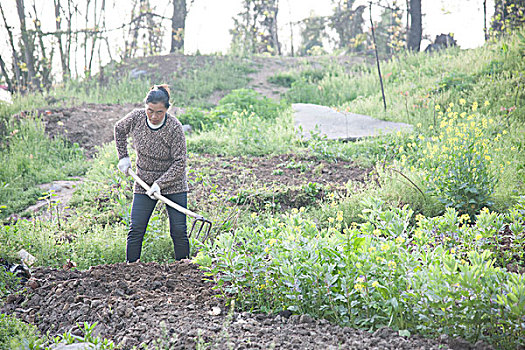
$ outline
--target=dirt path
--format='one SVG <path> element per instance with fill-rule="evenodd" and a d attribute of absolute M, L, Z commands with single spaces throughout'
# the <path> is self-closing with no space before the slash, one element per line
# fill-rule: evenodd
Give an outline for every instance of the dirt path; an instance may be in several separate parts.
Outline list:
<path fill-rule="evenodd" d="M 293 315 L 289 316 L 257 314 L 235 311 L 231 312 L 230 307 L 214 288 L 214 283 L 207 280 L 198 267 L 190 262 L 180 262 L 168 265 L 161 265 L 154 263 L 121 264 L 96 266 L 86 271 L 59 270 L 39 267 L 27 283 L 28 293 L 9 296 L 2 310 L 37 326 L 41 332 L 55 335 L 70 330 L 75 334 L 81 334 L 77 324 L 98 322 L 94 334 L 111 339 L 126 349 L 143 344 L 152 345 L 155 340 L 161 339 L 163 349 L 193 349 L 202 344 L 214 349 L 448 349 L 447 345 L 437 341 L 416 337 L 404 338 L 388 328 L 381 329 L 372 334 L 364 331 L 339 327 L 322 320 L 315 320 L 307 315 Z"/>

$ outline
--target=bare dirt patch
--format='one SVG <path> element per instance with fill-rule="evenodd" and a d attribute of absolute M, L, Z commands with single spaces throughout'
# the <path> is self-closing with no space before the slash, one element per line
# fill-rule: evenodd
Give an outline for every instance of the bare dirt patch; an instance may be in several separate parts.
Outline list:
<path fill-rule="evenodd" d="M 142 344 L 153 345 L 154 340 L 161 339 L 161 348 L 180 349 L 195 349 L 199 343 L 215 349 L 448 349 L 447 345 L 434 340 L 414 336 L 406 338 L 387 328 L 382 328 L 374 333 L 334 325 L 324 320 L 316 320 L 307 315 L 290 315 L 284 312 L 280 315 L 254 314 L 230 309 L 228 304 L 214 289 L 214 283 L 207 280 L 197 266 L 189 262 L 180 262 L 168 265 L 161 265 L 154 263 L 119 264 L 95 266 L 86 271 L 61 270 L 46 268 L 37 268 L 26 285 L 27 293 L 9 296 L 2 310 L 35 325 L 44 333 L 49 331 L 51 335 L 60 334 L 68 330 L 80 336 L 81 332 L 77 324 L 98 322 L 94 334 L 119 342 L 124 350 Z"/>
<path fill-rule="evenodd" d="M 307 155 L 293 154 L 286 154 L 260 157 L 254 156 L 241 156 L 237 157 L 200 154 L 193 154 L 190 159 L 190 176 L 194 179 L 207 175 L 212 181 L 227 189 L 236 189 L 239 183 L 250 183 L 259 182 L 265 185 L 277 184 L 287 186 L 296 186 L 314 182 L 322 184 L 336 184 L 343 185 L 350 181 L 364 181 L 370 170 L 365 168 L 358 167 L 355 163 L 346 161 L 330 162 Z"/>
<path fill-rule="evenodd" d="M 190 154 L 188 174 L 190 182 L 191 199 L 198 203 L 204 203 L 209 196 L 213 194 L 229 203 L 247 205 L 256 210 L 267 204 L 283 209 L 296 208 L 313 204 L 316 200 L 323 199 L 327 193 L 326 189 L 344 194 L 356 183 L 364 185 L 370 180 L 371 169 L 361 168 L 350 162 L 345 161 L 331 162 L 303 154 L 289 154 L 260 157 L 244 156 L 235 157 L 198 154 Z"/>
<path fill-rule="evenodd" d="M 84 150 L 87 157 L 92 157 L 96 152 L 96 147 L 114 140 L 114 124 L 132 110 L 141 106 L 141 104 L 130 104 L 122 105 L 86 103 L 78 106 L 43 109 L 39 109 L 33 112 L 43 123 L 45 127 L 45 132 L 52 137 L 59 136 L 64 138 L 73 144 L 76 143 Z M 20 118 L 30 112 L 24 112 L 14 117 Z"/>

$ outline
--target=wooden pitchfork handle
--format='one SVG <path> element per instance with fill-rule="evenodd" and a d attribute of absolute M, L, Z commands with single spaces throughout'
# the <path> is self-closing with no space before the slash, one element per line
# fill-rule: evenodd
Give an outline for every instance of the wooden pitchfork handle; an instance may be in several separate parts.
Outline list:
<path fill-rule="evenodd" d="M 159 200 L 173 208 L 178 211 L 193 218 L 207 222 L 210 222 L 202 216 L 195 213 L 175 203 L 169 199 L 158 193 L 154 193 L 153 196 Z M 150 191 L 150 186 L 141 179 L 138 176 L 131 168 L 128 170 L 128 174 L 132 176 L 146 191 Z"/>

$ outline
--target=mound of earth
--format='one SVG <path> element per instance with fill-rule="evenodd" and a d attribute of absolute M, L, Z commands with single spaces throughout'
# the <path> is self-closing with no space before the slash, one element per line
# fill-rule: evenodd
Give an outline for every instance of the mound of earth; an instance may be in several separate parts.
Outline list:
<path fill-rule="evenodd" d="M 202 271 L 188 260 L 168 265 L 152 263 L 117 264 L 96 266 L 84 271 L 37 268 L 27 283 L 27 293 L 9 296 L 1 312 L 12 314 L 37 326 L 42 333 L 59 334 L 69 331 L 80 336 L 81 332 L 77 324 L 98 322 L 93 334 L 119 342 L 124 350 L 142 344 L 153 345 L 155 341 L 162 340 L 161 348 L 180 349 L 192 349 L 204 344 L 217 349 L 448 349 L 448 345 L 438 341 L 414 336 L 405 338 L 388 328 L 382 328 L 373 333 L 334 325 L 324 320 L 315 320 L 307 315 L 270 315 L 233 311 L 214 288 L 214 283 L 206 279 Z"/>
<path fill-rule="evenodd" d="M 15 118 L 23 118 L 26 114 L 31 113 L 39 118 L 44 125 L 46 134 L 50 135 L 51 137 L 58 136 L 62 137 L 72 143 L 77 143 L 85 152 L 86 156 L 91 157 L 95 154 L 97 146 L 113 141 L 114 137 L 114 124 L 132 110 L 141 106 L 140 104 L 127 104 L 123 105 L 113 104 L 105 104 L 85 103 L 78 106 L 43 109 L 39 109 L 33 112 L 23 112 L 15 116 Z"/>
<path fill-rule="evenodd" d="M 208 55 L 196 55 L 169 54 L 154 56 L 126 59 L 116 65 L 111 63 L 105 70 L 107 76 L 136 78 L 147 77 L 154 81 L 168 83 L 176 87 L 178 79 L 206 66 L 216 64 L 220 61 L 232 60 L 232 57 Z M 256 56 L 252 57 L 239 59 L 254 71 L 248 74 L 249 81 L 245 87 L 252 89 L 267 97 L 279 100 L 288 89 L 269 82 L 269 78 L 281 72 L 296 71 L 302 69 L 319 69 L 330 61 L 326 57 L 320 56 L 293 57 L 277 56 L 273 57 L 265 56 Z M 354 65 L 374 62 L 371 56 L 354 55 L 330 57 L 331 62 L 336 61 L 338 65 L 348 68 Z M 207 99 L 211 104 L 215 104 L 230 91 L 217 90 Z M 101 84 L 106 83 L 101 80 Z"/>

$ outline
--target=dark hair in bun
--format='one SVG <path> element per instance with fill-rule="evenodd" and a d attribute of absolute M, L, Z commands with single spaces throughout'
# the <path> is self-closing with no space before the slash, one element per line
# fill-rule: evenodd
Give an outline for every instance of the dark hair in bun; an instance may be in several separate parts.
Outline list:
<path fill-rule="evenodd" d="M 159 102 L 164 104 L 166 108 L 170 108 L 170 90 L 168 85 L 167 84 L 163 84 L 161 85 L 156 85 L 152 86 L 145 99 L 145 103 L 159 103 Z"/>

